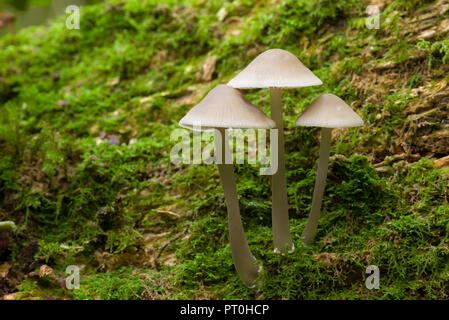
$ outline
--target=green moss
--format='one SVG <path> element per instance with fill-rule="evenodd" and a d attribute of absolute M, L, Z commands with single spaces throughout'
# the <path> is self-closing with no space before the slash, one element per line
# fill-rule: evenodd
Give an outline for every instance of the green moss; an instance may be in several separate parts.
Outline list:
<path fill-rule="evenodd" d="M 85 300 L 96 299 L 119 300 L 134 300 L 142 298 L 142 294 L 145 289 L 145 278 L 134 273 L 132 268 L 126 268 L 124 267 L 117 270 L 103 274 L 101 273 L 86 277 L 82 277 L 80 283 L 80 289 L 71 291 L 73 295 L 73 298 Z"/>
<path fill-rule="evenodd" d="M 81 289 L 65 293 L 50 285 L 27 279 L 19 289 L 25 295 L 69 297 L 76 299 L 163 299 L 168 298 L 263 299 L 448 299 L 448 178 L 427 159 L 408 166 L 386 162 L 387 172 L 380 173 L 372 166 L 374 150 L 380 147 L 386 150 L 398 139 L 405 120 L 403 111 L 416 100 L 410 90 L 425 83 L 426 79 L 404 72 L 393 88 L 381 84 L 363 87 L 359 77 L 372 76 L 372 64 L 390 63 L 402 73 L 405 63 L 416 55 L 416 40 L 386 37 L 399 34 L 402 18 L 430 1 L 393 1 L 383 10 L 381 30 L 369 30 L 360 24 L 367 1 L 288 1 L 257 6 L 257 1 L 186 1 L 182 3 L 153 1 L 115 0 L 83 8 L 81 30 L 66 30 L 63 16 L 47 27 L 34 27 L 0 38 L 0 220 L 13 220 L 20 226 L 18 234 L 25 243 L 38 238 L 40 246 L 39 256 L 62 274 L 68 263 L 86 265 L 81 277 Z M 296 55 L 323 80 L 323 86 L 283 91 L 286 138 L 286 160 L 292 236 L 297 250 L 291 255 L 283 257 L 272 253 L 270 178 L 258 174 L 258 165 L 235 165 L 243 222 L 252 251 L 263 264 L 263 278 L 260 294 L 243 286 L 235 271 L 230 254 L 225 203 L 216 167 L 212 165 L 174 165 L 170 163 L 171 134 L 186 111 L 217 83 L 225 83 L 263 50 L 278 47 L 287 49 Z M 325 92 L 335 93 L 349 103 L 365 119 L 366 126 L 340 131 L 334 140 L 317 240 L 310 248 L 302 248 L 301 237 L 310 208 L 318 158 L 319 130 L 293 126 L 297 117 L 312 100 Z M 428 55 L 429 71 L 433 75 L 447 63 L 445 39 L 435 39 L 418 45 Z M 370 263 L 380 267 L 382 287 L 377 291 L 367 290 L 364 285 L 365 269 Z M 218 59 L 212 83 L 200 83 L 197 76 L 208 55 L 216 55 Z M 148 253 L 143 259 L 129 259 L 122 263 L 130 266 L 118 269 L 104 267 L 96 255 L 105 252 L 114 259 Z M 269 114 L 269 90 L 249 90 L 244 93 L 256 105 Z M 224 6 L 228 13 L 225 22 L 218 22 L 217 13 Z M 148 244 L 152 235 L 161 235 L 160 240 Z M 12 249 L 16 254 L 23 245 L 17 242 Z M 176 259 L 176 263 L 165 263 L 167 256 Z M 230 36 L 232 29 L 239 29 L 241 34 Z M 380 99 L 373 99 L 373 89 L 379 94 Z M 159 258 L 158 253 L 166 243 L 166 248 Z"/>

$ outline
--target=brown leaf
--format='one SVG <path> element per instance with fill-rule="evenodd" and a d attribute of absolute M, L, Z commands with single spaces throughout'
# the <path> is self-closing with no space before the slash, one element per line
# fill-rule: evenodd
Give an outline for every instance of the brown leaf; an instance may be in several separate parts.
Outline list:
<path fill-rule="evenodd" d="M 107 83 L 107 85 L 112 87 L 117 85 L 120 81 L 120 77 L 116 77 L 112 79 Z"/>
<path fill-rule="evenodd" d="M 39 272 L 39 276 L 40 278 L 52 276 L 55 274 L 53 269 L 47 265 L 46 266 L 45 264 L 41 266 Z"/>
<path fill-rule="evenodd" d="M 217 57 L 215 56 L 209 56 L 205 61 L 202 67 L 202 71 L 201 80 L 206 81 L 211 81 L 213 77 L 213 73 L 214 73 L 217 60 Z"/>
<path fill-rule="evenodd" d="M 58 99 L 57 104 L 59 107 L 63 107 L 68 105 L 68 101 L 66 100 L 59 100 Z"/>
<path fill-rule="evenodd" d="M 17 296 L 21 293 L 20 292 L 16 292 L 14 293 L 8 294 L 3 296 L 2 299 L 5 300 L 16 300 Z"/>
<path fill-rule="evenodd" d="M 444 157 L 443 157 L 436 160 L 435 159 L 435 164 L 438 168 L 442 168 L 449 167 L 449 155 Z"/>

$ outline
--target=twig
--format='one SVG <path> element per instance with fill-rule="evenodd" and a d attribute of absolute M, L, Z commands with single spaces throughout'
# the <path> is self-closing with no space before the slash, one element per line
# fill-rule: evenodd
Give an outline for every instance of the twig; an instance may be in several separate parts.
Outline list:
<path fill-rule="evenodd" d="M 191 227 L 191 226 L 196 218 L 196 214 L 198 214 L 195 212 L 192 217 L 192 219 L 191 221 L 184 231 L 173 238 L 163 245 L 159 251 L 159 252 L 154 262 L 155 262 L 156 269 L 159 270 L 159 263 L 158 261 L 164 250 L 173 243 L 181 238 L 186 235 L 189 231 Z"/>
<path fill-rule="evenodd" d="M 157 209 L 156 212 L 169 215 L 176 216 L 174 217 L 179 218 L 180 216 L 180 215 L 172 211 L 168 210 Z"/>

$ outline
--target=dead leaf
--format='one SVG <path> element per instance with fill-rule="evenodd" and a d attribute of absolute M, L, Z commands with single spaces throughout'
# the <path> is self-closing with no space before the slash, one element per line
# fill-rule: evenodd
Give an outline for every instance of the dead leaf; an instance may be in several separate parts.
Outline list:
<path fill-rule="evenodd" d="M 202 67 L 202 73 L 201 80 L 206 81 L 211 81 L 213 77 L 213 73 L 214 73 L 217 60 L 217 57 L 215 56 L 209 56 L 205 61 Z"/>
<path fill-rule="evenodd" d="M 39 276 L 40 278 L 52 276 L 55 274 L 53 269 L 47 265 L 46 266 L 45 264 L 41 266 L 39 272 Z"/>
<path fill-rule="evenodd" d="M 59 107 L 63 107 L 68 105 L 68 101 L 66 100 L 59 100 L 58 99 L 57 104 Z"/>
<path fill-rule="evenodd" d="M 2 299 L 5 300 L 16 300 L 17 296 L 21 293 L 20 292 L 16 292 L 14 293 L 8 294 L 3 296 Z"/>
<path fill-rule="evenodd" d="M 449 155 L 444 157 L 443 157 L 436 160 L 435 159 L 435 164 L 438 168 L 442 168 L 449 167 Z"/>
<path fill-rule="evenodd" d="M 217 13 L 217 17 L 220 22 L 222 22 L 226 17 L 228 13 L 226 9 L 223 6 Z"/>
<path fill-rule="evenodd" d="M 148 102 L 152 102 L 154 98 L 151 96 L 147 97 L 145 97 L 140 99 L 139 102 L 140 104 L 144 104 Z"/>
<path fill-rule="evenodd" d="M 107 83 L 107 85 L 112 87 L 117 85 L 119 83 L 120 79 L 120 77 L 116 77 L 112 79 Z"/>

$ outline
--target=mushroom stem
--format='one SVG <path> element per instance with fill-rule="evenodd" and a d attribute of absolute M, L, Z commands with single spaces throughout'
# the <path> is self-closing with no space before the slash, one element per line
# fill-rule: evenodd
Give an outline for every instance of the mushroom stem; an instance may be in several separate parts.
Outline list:
<path fill-rule="evenodd" d="M 321 133 L 321 140 L 317 173 L 314 190 L 313 196 L 312 205 L 309 217 L 306 227 L 302 235 L 304 247 L 310 245 L 314 240 L 316 233 L 321 207 L 325 186 L 328 169 L 328 165 L 330 152 L 330 148 L 331 136 L 332 128 L 322 128 Z"/>
<path fill-rule="evenodd" d="M 15 229 L 15 225 L 14 222 L 10 221 L 3 221 L 5 222 L 0 222 L 0 232 L 11 231 L 13 231 Z"/>
<path fill-rule="evenodd" d="M 260 268 L 257 264 L 255 258 L 251 252 L 247 242 L 240 214 L 238 197 L 236 187 L 236 182 L 234 173 L 233 164 L 225 164 L 226 152 L 229 158 L 229 147 L 225 129 L 220 128 L 216 130 L 215 139 L 215 148 L 217 157 L 217 161 L 220 178 L 225 197 L 228 215 L 228 225 L 231 251 L 236 270 L 243 282 L 250 288 L 256 287 Z"/>
<path fill-rule="evenodd" d="M 294 246 L 291 239 L 289 225 L 288 204 L 285 169 L 284 148 L 284 132 L 282 108 L 282 88 L 270 88 L 271 118 L 275 121 L 278 132 L 278 171 L 271 177 L 272 189 L 272 225 L 274 241 L 275 252 L 285 252 L 287 249 L 290 253 L 294 251 Z"/>

